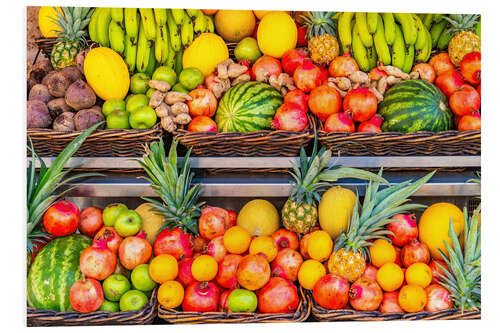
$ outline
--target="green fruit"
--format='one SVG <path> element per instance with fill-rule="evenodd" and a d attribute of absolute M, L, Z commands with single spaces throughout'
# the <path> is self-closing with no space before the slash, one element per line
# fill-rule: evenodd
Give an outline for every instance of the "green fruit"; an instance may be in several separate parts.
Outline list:
<path fill-rule="evenodd" d="M 104 296 L 107 300 L 112 301 L 119 301 L 122 295 L 126 293 L 127 291 L 131 289 L 131 285 L 128 279 L 124 276 L 120 274 L 112 274 L 104 280 L 102 285 L 103 289 Z"/>
<path fill-rule="evenodd" d="M 153 94 L 156 90 L 157 89 L 149 88 L 146 93 L 146 95 L 150 100 Z"/>
<path fill-rule="evenodd" d="M 385 94 L 384 99 L 379 105 L 378 109 L 380 114 L 384 119 L 381 129 L 384 131 L 409 133 L 420 131 L 431 131 L 435 132 L 449 130 L 453 127 L 452 114 L 448 106 L 447 100 L 443 93 L 434 85 L 424 80 L 408 80 L 399 83 L 390 88 Z"/>
<path fill-rule="evenodd" d="M 168 82 L 172 87 L 177 81 L 177 75 L 173 69 L 169 67 L 165 66 L 159 66 L 154 72 L 152 76 L 153 81 L 154 80 L 163 81 Z"/>
<path fill-rule="evenodd" d="M 79 259 L 83 250 L 91 245 L 92 241 L 89 237 L 79 234 L 74 234 L 69 236 L 56 238 L 48 243 L 38 254 L 30 268 L 27 279 L 27 298 L 28 306 L 36 309 L 43 310 L 68 311 L 72 310 L 69 298 L 69 291 L 72 285 L 77 281 L 84 277 L 80 270 Z"/>
<path fill-rule="evenodd" d="M 109 129 L 129 129 L 130 127 L 128 117 L 129 119 L 129 114 L 124 110 L 114 110 L 107 116 L 106 121 L 106 128 Z"/>
<path fill-rule="evenodd" d="M 234 289 L 228 297 L 228 308 L 233 312 L 255 312 L 257 305 L 257 297 L 255 293 L 251 291 L 244 289 Z"/>
<path fill-rule="evenodd" d="M 127 104 L 130 98 L 134 96 L 134 94 L 131 94 L 127 95 L 125 99 L 125 103 Z"/>
<path fill-rule="evenodd" d="M 132 284 L 136 290 L 140 290 L 145 292 L 153 290 L 156 284 L 151 278 L 149 274 L 149 264 L 142 264 L 137 266 L 132 270 L 131 277 Z"/>
<path fill-rule="evenodd" d="M 120 311 L 119 304 L 118 302 L 113 302 L 106 299 L 104 299 L 102 304 L 98 311 L 118 312 Z"/>
<path fill-rule="evenodd" d="M 230 88 L 224 95 L 220 101 L 216 112 L 215 121 L 220 132 L 251 132 L 261 130 L 271 129 L 271 122 L 278 108 L 283 103 L 283 99 L 280 93 L 274 88 L 266 83 L 252 82 L 241 83 Z"/>
<path fill-rule="evenodd" d="M 245 60 L 250 60 L 252 63 L 262 56 L 262 54 L 258 46 L 257 39 L 250 37 L 246 37 L 239 42 L 234 50 L 234 55 L 238 61 Z"/>
<path fill-rule="evenodd" d="M 138 311 L 148 302 L 148 298 L 142 291 L 138 290 L 129 290 L 122 296 L 119 303 L 120 311 Z"/>
<path fill-rule="evenodd" d="M 149 82 L 151 79 L 147 74 L 143 73 L 135 73 L 130 79 L 130 89 L 131 93 L 136 94 L 145 94 L 147 90 L 149 87 Z"/>
<path fill-rule="evenodd" d="M 126 237 L 136 235 L 140 230 L 142 226 L 142 219 L 140 215 L 134 210 L 128 210 L 123 212 L 117 217 L 115 222 L 114 227 L 117 233 L 122 237 Z"/>
<path fill-rule="evenodd" d="M 120 214 L 127 211 L 129 209 L 124 204 L 118 203 L 107 205 L 103 211 L 102 216 L 103 222 L 105 226 L 109 226 L 110 227 L 114 226 L 116 220 Z"/>
<path fill-rule="evenodd" d="M 157 118 L 155 110 L 148 106 L 142 106 L 131 114 L 129 118 L 130 125 L 134 129 L 148 129 L 152 127 L 156 124 Z"/>
<path fill-rule="evenodd" d="M 149 98 L 144 94 L 136 94 L 131 97 L 128 100 L 126 104 L 126 111 L 130 113 L 132 113 L 140 108 L 149 104 Z"/>
<path fill-rule="evenodd" d="M 184 87 L 181 83 L 176 83 L 172 88 L 171 90 L 173 91 L 180 92 L 188 94 L 190 91 Z"/>
<path fill-rule="evenodd" d="M 102 112 L 104 116 L 104 117 L 108 117 L 113 111 L 117 110 L 121 111 L 125 111 L 125 101 L 121 99 L 111 99 L 104 102 L 102 108 Z"/>
<path fill-rule="evenodd" d="M 189 68 L 184 68 L 180 73 L 179 77 L 179 81 L 184 87 L 190 91 L 196 88 L 198 85 L 203 84 L 204 79 L 204 75 L 203 74 L 198 68 L 191 67 Z"/>

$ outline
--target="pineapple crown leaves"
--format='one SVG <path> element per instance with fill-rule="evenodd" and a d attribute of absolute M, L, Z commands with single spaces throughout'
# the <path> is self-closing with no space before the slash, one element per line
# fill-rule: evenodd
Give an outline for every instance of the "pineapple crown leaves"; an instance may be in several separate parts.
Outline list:
<path fill-rule="evenodd" d="M 148 180 L 151 184 L 151 186 L 161 199 L 162 202 L 149 198 L 142 198 L 146 201 L 150 203 L 155 213 L 162 216 L 166 223 L 161 230 L 167 228 L 171 229 L 179 226 L 184 232 L 190 232 L 194 234 L 198 234 L 198 228 L 197 219 L 200 215 L 200 207 L 204 204 L 203 202 L 197 203 L 201 193 L 201 184 L 191 185 L 194 174 L 190 172 L 191 168 L 191 162 L 189 158 L 191 149 L 186 153 L 182 165 L 179 170 L 177 160 L 177 141 L 173 140 L 170 147 L 168 159 L 167 160 L 163 142 L 162 138 L 160 141 L 151 143 L 149 147 L 145 147 L 146 152 L 143 156 L 143 161 L 137 160 L 137 161 L 149 176 L 140 178 Z"/>
<path fill-rule="evenodd" d="M 337 37 L 337 27 L 336 20 L 332 18 L 337 13 L 335 12 L 309 11 L 307 15 L 301 15 L 301 18 L 304 19 L 305 24 L 307 27 L 306 38 L 310 39 L 311 38 L 326 34 Z"/>
<path fill-rule="evenodd" d="M 87 29 L 84 28 L 89 24 L 94 8 L 88 7 L 61 7 L 61 12 L 54 7 L 55 11 L 57 14 L 57 18 L 50 18 L 50 20 L 58 26 L 59 30 L 53 31 L 59 35 L 58 39 L 64 41 L 78 41 L 82 45 L 86 46 L 87 42 L 86 35 L 87 37 Z"/>
<path fill-rule="evenodd" d="M 444 19 L 449 22 L 451 26 L 448 28 L 447 32 L 454 34 L 458 33 L 462 31 L 473 31 L 476 24 L 478 23 L 480 16 L 479 14 L 451 14 L 447 16 L 443 16 Z"/>

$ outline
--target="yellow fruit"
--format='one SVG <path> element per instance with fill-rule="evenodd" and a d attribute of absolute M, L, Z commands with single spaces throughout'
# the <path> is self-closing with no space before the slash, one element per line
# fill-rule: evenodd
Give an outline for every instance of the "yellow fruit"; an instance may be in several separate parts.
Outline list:
<path fill-rule="evenodd" d="M 325 231 L 321 230 L 318 230 L 311 233 L 309 238 L 307 250 L 308 253 L 311 258 L 322 262 L 328 259 L 332 252 L 333 246 L 333 242 L 329 234 Z"/>
<path fill-rule="evenodd" d="M 90 50 L 85 58 L 84 65 L 84 72 L 87 82 L 97 95 L 103 100 L 116 99 L 124 99 L 128 92 L 130 83 L 130 78 L 128 68 L 123 59 L 118 53 L 111 49 L 106 47 L 98 47 Z"/>
<path fill-rule="evenodd" d="M 377 271 L 376 276 L 376 280 L 382 289 L 387 292 L 391 292 L 396 290 L 401 287 L 404 281 L 404 275 L 403 271 L 400 266 L 394 263 L 390 262 L 391 263 L 386 263 L 380 267 Z"/>
<path fill-rule="evenodd" d="M 218 264 L 216 260 L 212 256 L 206 255 L 201 255 L 192 261 L 191 272 L 195 279 L 201 282 L 205 281 L 209 281 L 215 278 L 217 274 L 218 270 Z"/>
<path fill-rule="evenodd" d="M 249 247 L 251 240 L 251 236 L 248 231 L 244 228 L 240 226 L 233 226 L 224 233 L 223 240 L 223 244 L 227 251 L 233 254 L 241 254 L 247 251 Z"/>
<path fill-rule="evenodd" d="M 301 286 L 306 289 L 312 290 L 315 284 L 322 276 L 326 275 L 326 269 L 322 263 L 318 261 L 313 259 L 309 259 L 304 262 L 300 267 L 298 274 L 298 280 Z"/>
<path fill-rule="evenodd" d="M 218 64 L 228 59 L 229 55 L 228 49 L 223 39 L 219 36 L 213 33 L 203 33 L 196 38 L 195 38 L 193 42 L 184 52 L 182 62 L 183 68 L 193 67 L 197 68 L 206 76 L 210 75 L 215 69 Z"/>
<path fill-rule="evenodd" d="M 278 230 L 280 218 L 277 210 L 273 204 L 268 201 L 261 199 L 257 199 L 246 203 L 237 216 L 237 225 L 244 227 L 249 232 L 251 236 L 270 236 L 274 231 Z"/>
<path fill-rule="evenodd" d="M 348 224 L 349 218 L 354 206 L 356 199 L 356 195 L 350 190 L 339 186 L 331 187 L 331 188 L 322 195 L 318 208 L 319 219 L 319 223 L 322 229 L 329 233 L 329 234 L 334 240 L 340 234 L 342 230 L 346 231 Z"/>
<path fill-rule="evenodd" d="M 406 285 L 401 288 L 399 293 L 398 300 L 399 305 L 404 311 L 414 313 L 412 312 L 417 312 L 422 311 L 425 306 L 427 302 L 427 296 L 425 290 L 421 286 L 415 285 Z"/>
<path fill-rule="evenodd" d="M 377 267 L 381 267 L 383 265 L 388 262 L 395 262 L 396 258 L 396 251 L 393 245 L 388 242 L 387 240 L 383 239 L 377 239 L 369 248 L 371 260 L 373 265 Z"/>
<path fill-rule="evenodd" d="M 443 242 L 445 241 L 451 245 L 451 240 L 448 235 L 450 222 L 450 216 L 452 220 L 454 229 L 457 235 L 463 234 L 464 226 L 464 216 L 462 211 L 456 206 L 450 203 L 437 203 L 428 207 L 423 213 L 418 226 L 419 232 L 419 238 L 421 242 L 427 245 L 433 258 L 442 260 L 443 259 L 438 250 L 439 248 L 446 254 L 448 254 Z"/>
<path fill-rule="evenodd" d="M 257 36 L 258 45 L 263 54 L 269 55 L 280 59 L 285 52 L 296 47 L 297 39 L 297 28 L 291 16 L 283 12 L 276 12 L 265 15 L 258 25 Z"/>
<path fill-rule="evenodd" d="M 38 25 L 41 33 L 43 37 L 47 38 L 52 37 L 59 37 L 59 33 L 54 32 L 61 29 L 51 19 L 57 19 L 58 17 L 57 13 L 55 8 L 51 6 L 42 6 L 39 11 L 38 18 Z M 59 12 L 63 14 L 60 7 L 56 7 Z"/>
<path fill-rule="evenodd" d="M 215 15 L 215 27 L 218 34 L 225 40 L 231 42 L 238 42 L 244 38 L 252 35 L 255 28 L 255 17 L 251 10 L 219 10 Z"/>
<path fill-rule="evenodd" d="M 182 285 L 177 281 L 167 281 L 160 286 L 158 290 L 158 302 L 164 307 L 168 309 L 172 309 L 177 307 L 181 305 L 183 301 L 184 297 L 184 289 Z"/>
<path fill-rule="evenodd" d="M 421 286 L 423 288 L 427 287 L 431 283 L 432 279 L 432 273 L 431 269 L 427 264 L 421 263 L 414 263 L 407 268 L 405 274 L 406 282 L 409 284 L 413 284 Z"/>
<path fill-rule="evenodd" d="M 134 210 L 140 215 L 142 221 L 142 225 L 141 229 L 146 235 L 146 239 L 153 245 L 160 228 L 164 225 L 164 221 L 162 216 L 154 213 L 155 212 L 151 211 L 152 206 L 147 203 L 143 203 Z"/>
<path fill-rule="evenodd" d="M 268 262 L 272 262 L 276 257 L 278 253 L 278 249 L 275 242 L 273 238 L 269 236 L 258 236 L 251 241 L 249 249 L 249 254 L 257 254 L 261 253 L 264 255 Z"/>
<path fill-rule="evenodd" d="M 173 280 L 177 277 L 178 271 L 178 263 L 176 259 L 172 255 L 166 254 L 161 254 L 161 255 L 154 257 L 149 265 L 149 274 L 152 280 L 158 283 L 163 283 L 167 281 Z"/>
<path fill-rule="evenodd" d="M 290 14 L 290 11 L 282 11 L 264 10 L 253 10 L 253 12 L 258 19 L 260 20 L 266 15 L 270 13 L 282 12 L 285 13 Z"/>

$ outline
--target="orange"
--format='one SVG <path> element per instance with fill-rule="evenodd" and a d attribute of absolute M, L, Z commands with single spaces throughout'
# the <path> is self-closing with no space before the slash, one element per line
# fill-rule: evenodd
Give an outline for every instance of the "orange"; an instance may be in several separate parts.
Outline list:
<path fill-rule="evenodd" d="M 178 273 L 178 263 L 176 259 L 172 255 L 168 254 L 161 254 L 161 255 L 154 257 L 149 265 L 149 274 L 152 280 L 158 283 L 163 283 L 167 281 L 173 280 L 177 277 Z"/>
<path fill-rule="evenodd" d="M 257 31 L 257 37 L 258 45 L 263 54 L 277 58 L 281 58 L 285 52 L 296 47 L 298 33 L 297 31 L 297 27 L 291 16 L 283 12 L 273 12 L 264 16 L 260 22 Z"/>
<path fill-rule="evenodd" d="M 431 283 L 432 279 L 432 270 L 427 264 L 423 263 L 414 263 L 407 268 L 405 274 L 406 282 L 409 284 L 413 284 L 421 286 L 423 288 L 427 287 Z"/>
<path fill-rule="evenodd" d="M 399 293 L 398 300 L 399 305 L 404 311 L 409 312 L 418 312 L 423 310 L 427 302 L 427 296 L 425 290 L 421 286 L 409 284 L 402 287 Z"/>
<path fill-rule="evenodd" d="M 164 307 L 168 309 L 172 309 L 177 307 L 181 305 L 183 301 L 184 297 L 184 289 L 182 285 L 177 281 L 167 281 L 160 286 L 158 290 L 158 302 Z"/>
<path fill-rule="evenodd" d="M 223 244 L 227 251 L 233 254 L 241 254 L 247 251 L 251 241 L 251 237 L 248 231 L 244 228 L 240 226 L 233 226 L 226 231 L 223 237 Z"/>
<path fill-rule="evenodd" d="M 276 244 L 273 238 L 269 236 L 258 236 L 251 241 L 249 249 L 249 254 L 257 254 L 261 253 L 264 255 L 268 262 L 272 262 L 276 258 L 278 251 Z"/>
<path fill-rule="evenodd" d="M 392 262 L 388 262 L 383 265 L 377 270 L 376 277 L 377 282 L 383 290 L 387 292 L 391 292 L 396 290 L 401 287 L 404 281 L 404 275 L 403 271 L 400 266 Z"/>
<path fill-rule="evenodd" d="M 309 259 L 304 262 L 300 267 L 298 274 L 298 280 L 300 285 L 305 289 L 312 290 L 317 281 L 323 276 L 326 275 L 326 269 L 322 263 L 318 261 L 313 259 Z"/>
<path fill-rule="evenodd" d="M 194 278 L 200 282 L 213 280 L 217 274 L 218 270 L 218 264 L 216 260 L 212 256 L 206 255 L 200 255 L 192 262 L 191 271 Z"/>
<path fill-rule="evenodd" d="M 215 27 L 217 32 L 225 41 L 234 42 L 238 42 L 244 38 L 252 35 L 255 28 L 255 16 L 251 10 L 219 10 L 215 15 Z"/>
<path fill-rule="evenodd" d="M 211 15 L 215 14 L 218 10 L 216 9 L 202 9 L 202 12 L 206 15 Z"/>
<path fill-rule="evenodd" d="M 396 251 L 393 245 L 388 242 L 387 240 L 383 239 L 378 239 L 374 241 L 373 245 L 369 247 L 370 255 L 373 266 L 379 267 L 388 262 L 395 262 L 396 258 Z"/>
<path fill-rule="evenodd" d="M 318 230 L 311 233 L 308 243 L 307 251 L 310 257 L 321 262 L 327 260 L 330 256 L 332 252 L 333 246 L 333 242 L 329 234 L 325 231 L 321 230 Z"/>

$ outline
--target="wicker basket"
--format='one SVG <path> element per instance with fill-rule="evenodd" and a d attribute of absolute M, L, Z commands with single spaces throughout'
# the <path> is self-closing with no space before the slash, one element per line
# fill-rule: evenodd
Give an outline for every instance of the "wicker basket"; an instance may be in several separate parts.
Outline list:
<path fill-rule="evenodd" d="M 158 317 L 169 323 L 176 324 L 191 324 L 214 323 L 220 324 L 231 323 L 267 323 L 290 322 L 303 322 L 308 318 L 311 312 L 310 305 L 303 289 L 299 287 L 299 304 L 295 312 L 291 313 L 275 313 L 271 314 L 249 313 L 208 312 L 203 313 L 197 312 L 186 312 L 163 308 L 160 304 L 158 307 Z"/>
<path fill-rule="evenodd" d="M 137 325 L 152 324 L 154 319 L 156 318 L 158 305 L 157 300 L 157 288 L 153 292 L 149 301 L 141 310 L 137 311 L 111 312 L 100 311 L 88 313 L 81 313 L 73 311 L 67 312 L 60 312 L 48 310 L 39 310 L 27 307 L 27 326 L 85 326 L 108 325 Z"/>
<path fill-rule="evenodd" d="M 48 37 L 46 38 L 39 38 L 35 40 L 35 42 L 38 48 L 39 49 L 45 54 L 47 58 L 50 58 L 52 50 L 54 46 L 58 41 L 56 37 Z M 90 39 L 87 39 L 87 44 L 90 45 L 93 43 Z"/>

